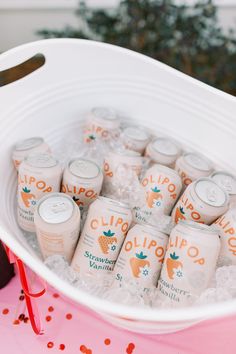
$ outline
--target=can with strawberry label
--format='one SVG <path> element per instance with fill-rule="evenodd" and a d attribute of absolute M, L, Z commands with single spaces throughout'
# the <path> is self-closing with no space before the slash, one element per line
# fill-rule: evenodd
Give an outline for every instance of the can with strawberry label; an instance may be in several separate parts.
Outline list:
<path fill-rule="evenodd" d="M 174 205 L 175 204 L 182 189 L 182 183 L 180 177 L 175 170 L 171 169 L 166 166 L 156 164 L 149 168 L 146 172 L 141 182 L 142 187 L 143 187 L 146 194 L 146 202 L 144 206 L 135 206 L 134 211 L 134 215 L 137 222 L 141 222 L 148 223 L 149 218 L 155 213 L 159 213 L 169 215 Z"/>
<path fill-rule="evenodd" d="M 115 110 L 111 108 L 103 107 L 94 107 L 90 112 L 87 117 L 86 122 L 84 129 L 84 142 L 88 143 L 99 138 L 103 140 L 113 137 L 119 136 L 120 120 Z"/>
<path fill-rule="evenodd" d="M 181 156 L 176 160 L 175 169 L 181 177 L 184 188 L 199 178 L 203 177 L 207 177 L 212 173 L 213 169 L 213 167 L 210 161 L 203 156 L 197 153 L 192 152 L 188 152 Z"/>
<path fill-rule="evenodd" d="M 132 126 L 128 126 L 130 127 L 125 128 L 122 133 L 121 138 L 126 148 L 135 151 L 139 152 L 142 155 L 148 143 L 150 138 L 150 134 L 142 127 Z"/>
<path fill-rule="evenodd" d="M 71 196 L 76 203 L 82 211 L 87 209 L 90 204 L 96 199 L 100 193 L 102 187 L 103 179 L 103 174 L 99 166 L 94 162 L 86 159 L 78 158 L 70 161 L 64 171 L 61 189 L 61 192 L 65 193 Z"/>
<path fill-rule="evenodd" d="M 143 158 L 140 153 L 130 150 L 127 149 L 125 150 L 110 151 L 108 155 L 106 157 L 105 156 L 103 169 L 104 173 L 104 182 L 106 183 L 110 183 L 113 181 L 117 168 L 121 165 L 125 165 L 129 167 L 139 176 L 142 170 Z"/>
<path fill-rule="evenodd" d="M 180 221 L 171 232 L 159 281 L 158 282 L 158 296 L 166 302 L 172 303 L 175 307 L 182 306 L 189 304 L 194 297 L 200 295 L 200 293 L 208 287 L 215 271 L 220 249 L 220 242 L 218 232 L 209 226 L 190 221 Z"/>
<path fill-rule="evenodd" d="M 145 156 L 150 157 L 151 160 L 155 163 L 163 165 L 170 167 L 174 167 L 175 162 L 181 153 L 181 150 L 177 144 L 172 140 L 170 138 L 160 137 L 152 141 L 148 144 L 145 152 Z"/>
<path fill-rule="evenodd" d="M 50 193 L 39 200 L 34 215 L 34 220 L 38 242 L 44 259 L 54 254 L 62 255 L 69 262 L 71 261 L 79 235 L 80 225 L 80 211 L 73 200 L 69 196 L 62 193 Z"/>
<path fill-rule="evenodd" d="M 231 204 L 235 204 L 236 202 L 236 177 L 230 173 L 223 171 L 217 171 L 211 175 L 211 178 L 217 183 L 228 193 L 230 202 Z"/>
<path fill-rule="evenodd" d="M 59 192 L 62 174 L 62 170 L 57 160 L 52 156 L 48 154 L 39 153 L 37 154 L 32 154 L 25 158 L 23 162 L 20 164 L 18 176 L 17 206 L 17 216 L 19 225 L 23 230 L 31 232 L 35 231 L 34 218 L 34 211 L 38 200 L 46 194 L 53 192 Z"/>
<path fill-rule="evenodd" d="M 166 247 L 168 240 L 168 236 L 162 232 L 160 232 L 155 226 L 144 224 L 137 224 L 130 229 L 126 237 L 114 269 L 114 276 L 117 281 L 122 281 L 122 279 L 134 278 L 145 290 L 157 285 L 158 280 L 164 258 Z"/>
<path fill-rule="evenodd" d="M 74 255 L 71 265 L 76 272 L 89 273 L 97 273 L 106 274 L 112 271 L 123 243 L 132 221 L 132 214 L 130 208 L 125 204 L 109 198 L 103 197 L 98 197 L 98 199 L 91 204 L 89 208 L 87 218 Z"/>
<path fill-rule="evenodd" d="M 35 153 L 49 153 L 51 152 L 50 148 L 43 138 L 39 137 L 33 137 L 18 142 L 15 146 L 12 155 L 13 163 L 18 172 L 19 166 L 24 159 L 26 157 L 30 154 Z"/>
<path fill-rule="evenodd" d="M 219 257 L 219 262 L 218 262 L 220 266 L 227 265 L 236 265 L 236 205 L 235 207 L 229 210 L 223 215 L 218 218 L 212 226 L 213 227 L 219 232 L 221 244 L 220 256 Z"/>
<path fill-rule="evenodd" d="M 210 224 L 227 211 L 229 206 L 229 199 L 227 193 L 215 182 L 210 178 L 204 177 L 206 178 L 201 178 L 189 185 L 185 191 L 176 204 L 172 212 L 172 218 L 175 223 L 177 223 L 181 220 L 191 220 L 200 223 Z"/>

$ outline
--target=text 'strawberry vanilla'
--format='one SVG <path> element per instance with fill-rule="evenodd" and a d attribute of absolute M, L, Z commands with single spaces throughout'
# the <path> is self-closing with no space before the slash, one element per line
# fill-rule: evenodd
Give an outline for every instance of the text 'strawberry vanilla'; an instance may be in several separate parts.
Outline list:
<path fill-rule="evenodd" d="M 227 193 L 215 182 L 210 178 L 201 178 L 189 185 L 183 194 L 178 201 L 174 208 L 172 212 L 172 217 L 174 222 L 177 223 L 181 220 L 191 220 L 199 223 L 210 224 L 216 220 L 219 216 L 223 214 L 228 210 L 229 202 Z"/>
<path fill-rule="evenodd" d="M 214 173 L 210 177 L 217 183 L 228 193 L 230 201 L 230 203 L 235 204 L 236 202 L 236 177 L 233 175 L 227 172 L 223 171 L 219 171 Z"/>
<path fill-rule="evenodd" d="M 193 152 L 189 152 L 178 158 L 175 165 L 175 169 L 181 177 L 183 185 L 185 187 L 192 183 L 194 181 L 202 177 L 206 177 L 210 175 L 213 171 L 213 167 L 209 160 L 203 156 L 197 153 Z"/>
<path fill-rule="evenodd" d="M 165 253 L 168 237 L 167 235 L 161 232 L 156 228 L 150 225 L 141 225 L 137 224 L 130 229 L 126 237 L 114 269 L 114 275 L 116 280 L 120 281 L 124 278 L 133 278 L 136 280 L 146 289 L 156 285 L 159 277 Z"/>
<path fill-rule="evenodd" d="M 167 302 L 171 302 L 177 307 L 189 304 L 189 297 L 198 295 L 209 286 L 210 281 L 214 273 L 220 249 L 220 241 L 217 231 L 208 226 L 190 221 L 181 221 L 171 232 L 163 265 L 160 278 L 158 282 L 158 293 L 160 297 Z"/>
<path fill-rule="evenodd" d="M 46 194 L 48 193 L 60 191 L 60 187 L 62 172 L 61 166 L 55 158 L 48 154 L 31 154 L 20 164 L 18 178 L 17 207 L 18 222 L 21 228 L 26 231 L 32 232 L 35 230 L 34 219 L 34 211 L 38 200 Z"/>
<path fill-rule="evenodd" d="M 39 200 L 37 207 L 34 214 L 34 219 L 37 237 L 42 254 L 45 259 L 50 256 L 56 254 L 64 256 L 67 261 L 70 262 L 72 258 L 79 235 L 80 223 L 80 211 L 73 200 L 68 196 L 63 193 L 50 193 Z"/>
<path fill-rule="evenodd" d="M 33 137 L 18 142 L 15 146 L 13 152 L 12 157 L 14 165 L 17 170 L 19 169 L 19 166 L 26 156 L 27 157 L 29 154 L 34 153 L 51 153 L 50 148 L 43 138 L 39 137 Z"/>
<path fill-rule="evenodd" d="M 126 149 L 128 150 L 113 151 L 109 152 L 109 153 L 106 157 L 105 156 L 103 169 L 104 173 L 104 179 L 105 183 L 109 183 L 112 182 L 115 172 L 116 174 L 116 169 L 121 165 L 126 165 L 130 167 L 137 175 L 140 175 L 142 168 L 142 164 L 143 160 L 142 156 L 138 152 L 130 150 Z"/>
<path fill-rule="evenodd" d="M 139 152 L 142 155 L 148 143 L 150 138 L 150 134 L 144 129 L 146 128 L 140 127 L 131 126 L 124 129 L 122 134 L 121 137 L 124 144 L 126 148 L 135 151 Z"/>
<path fill-rule="evenodd" d="M 84 132 L 84 140 L 89 143 L 97 138 L 103 139 L 105 140 L 113 136 L 117 136 L 119 132 L 120 124 L 120 120 L 117 114 L 114 109 L 110 108 L 102 107 L 95 107 L 89 112 L 86 122 Z"/>
<path fill-rule="evenodd" d="M 75 271 L 85 273 L 95 273 L 99 272 L 104 274 L 109 273 L 113 270 L 115 264 L 120 250 L 124 241 L 132 221 L 132 214 L 130 209 L 127 205 L 112 199 L 103 197 L 98 197 L 98 199 L 90 205 L 86 221 L 77 247 L 71 264 L 72 267 Z"/>
<path fill-rule="evenodd" d="M 175 142 L 168 138 L 160 137 L 162 138 L 157 138 L 148 144 L 146 149 L 145 156 L 148 156 L 153 162 L 170 167 L 174 167 L 174 164 L 179 155 L 180 155 L 181 151 L 180 149 Z"/>
<path fill-rule="evenodd" d="M 149 168 L 146 172 L 143 179 L 142 178 L 141 184 L 144 189 L 146 193 L 146 205 L 141 207 L 138 206 L 134 208 L 134 215 L 137 222 L 148 222 L 149 217 L 154 213 L 158 211 L 167 215 L 170 214 L 173 207 L 177 200 L 182 188 L 182 183 L 180 177 L 175 170 L 169 168 L 165 166 L 156 164 Z"/>
<path fill-rule="evenodd" d="M 231 209 L 226 213 L 218 218 L 212 226 L 216 228 L 218 230 L 220 237 L 221 243 L 221 247 L 219 260 L 221 265 L 236 265 L 236 207 L 235 207 Z"/>
<path fill-rule="evenodd" d="M 92 161 L 85 159 L 79 158 L 70 161 L 64 171 L 61 189 L 61 192 L 65 193 L 71 196 L 76 203 L 80 208 L 82 210 L 86 209 L 99 195 L 102 187 L 103 177 L 102 171 L 98 165 Z"/>

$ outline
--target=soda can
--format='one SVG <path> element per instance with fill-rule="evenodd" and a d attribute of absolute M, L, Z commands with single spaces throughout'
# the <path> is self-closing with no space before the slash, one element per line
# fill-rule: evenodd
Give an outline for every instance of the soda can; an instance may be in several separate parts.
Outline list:
<path fill-rule="evenodd" d="M 30 154 L 35 153 L 49 153 L 51 152 L 50 148 L 43 138 L 39 137 L 33 137 L 18 142 L 15 146 L 12 155 L 13 162 L 16 169 L 18 172 L 19 166 L 24 159 L 26 157 Z"/>
<path fill-rule="evenodd" d="M 52 156 L 48 154 L 39 153 L 37 154 L 32 154 L 26 157 L 19 167 L 18 180 L 17 203 L 17 214 L 19 226 L 26 231 L 33 232 L 35 231 L 34 218 L 34 211 L 38 200 L 46 194 L 60 191 L 60 187 L 62 172 L 61 167 L 56 159 Z"/>
<path fill-rule="evenodd" d="M 236 207 L 234 207 L 226 212 L 226 213 L 218 218 L 212 226 L 216 228 L 216 230 L 218 230 L 220 236 L 221 246 L 219 261 L 220 265 L 236 265 Z"/>
<path fill-rule="evenodd" d="M 132 214 L 130 208 L 125 204 L 112 199 L 100 196 L 97 200 L 92 203 L 89 208 L 87 218 L 74 255 L 71 265 L 76 272 L 97 274 L 95 273 L 105 274 L 110 273 L 113 269 L 124 240 L 132 221 Z"/>
<path fill-rule="evenodd" d="M 145 224 L 137 224 L 129 230 L 115 266 L 114 271 L 114 276 L 117 281 L 120 281 L 131 278 L 135 279 L 145 290 L 157 285 L 158 280 L 164 258 L 166 247 L 168 240 L 168 236 L 153 226 Z"/>
<path fill-rule="evenodd" d="M 172 215 L 173 220 L 176 224 L 181 220 L 191 220 L 199 223 L 210 224 L 214 222 L 219 216 L 223 214 L 228 210 L 229 202 L 228 196 L 226 192 L 215 182 L 210 178 L 204 177 L 206 178 L 201 178 L 189 185 L 183 194 L 178 201 L 173 210 Z"/>
<path fill-rule="evenodd" d="M 159 281 L 158 282 L 158 294 L 161 299 L 172 304 L 177 307 L 187 305 L 193 297 L 198 295 L 209 286 L 212 277 L 215 271 L 220 248 L 220 241 L 217 231 L 208 226 L 190 221 L 180 221 L 171 232 Z"/>
<path fill-rule="evenodd" d="M 143 154 L 146 147 L 149 141 L 150 137 L 150 134 L 142 127 L 130 126 L 126 128 L 125 128 L 122 133 L 121 138 L 126 148 L 140 153 L 141 154 Z"/>
<path fill-rule="evenodd" d="M 62 255 L 69 262 L 71 262 L 79 235 L 80 225 L 80 211 L 73 200 L 68 196 L 63 193 L 50 193 L 39 200 L 34 215 L 34 220 L 38 242 L 44 259 L 54 254 Z"/>
<path fill-rule="evenodd" d="M 99 166 L 94 162 L 86 159 L 78 158 L 70 161 L 64 171 L 62 181 L 61 192 L 65 193 L 71 196 L 81 210 L 86 210 L 91 203 L 97 198 L 100 193 L 102 187 L 103 179 L 103 174 Z"/>
<path fill-rule="evenodd" d="M 145 206 L 139 207 L 138 206 L 134 208 L 134 212 L 135 218 L 138 223 L 140 221 L 148 224 L 148 220 L 151 215 L 158 212 L 163 213 L 169 215 L 173 207 L 177 200 L 182 188 L 182 183 L 180 178 L 177 172 L 165 166 L 156 164 L 149 168 L 146 172 L 143 179 L 142 178 L 141 184 L 144 189 L 146 196 L 146 202 Z"/>
<path fill-rule="evenodd" d="M 84 129 L 84 141 L 88 143 L 98 138 L 103 139 L 101 140 L 106 140 L 111 137 L 119 135 L 120 120 L 115 110 L 111 108 L 103 107 L 94 107 L 90 112 L 87 117 Z"/>
<path fill-rule="evenodd" d="M 141 172 L 142 168 L 143 160 L 142 156 L 138 152 L 126 149 L 127 150 L 110 151 L 104 160 L 104 164 L 103 168 L 104 174 L 104 182 L 106 183 L 110 183 L 113 181 L 116 171 L 120 164 L 121 165 L 125 165 L 129 167 L 139 176 Z"/>
<path fill-rule="evenodd" d="M 230 202 L 231 204 L 235 204 L 236 202 L 236 178 L 233 174 L 223 171 L 216 171 L 218 172 L 214 172 L 211 176 L 212 179 L 217 183 L 228 193 Z"/>
<path fill-rule="evenodd" d="M 181 177 L 184 188 L 185 187 L 192 183 L 194 181 L 202 177 L 208 177 L 213 171 L 213 167 L 210 161 L 203 156 L 197 153 L 193 152 L 189 152 L 179 157 L 176 161 L 175 165 L 175 169 Z"/>
<path fill-rule="evenodd" d="M 181 153 L 181 149 L 179 148 L 175 142 L 168 138 L 162 137 L 161 138 L 157 138 L 148 144 L 145 152 L 145 156 L 150 157 L 151 160 L 155 163 L 167 166 L 173 168 L 176 160 L 180 154 Z"/>

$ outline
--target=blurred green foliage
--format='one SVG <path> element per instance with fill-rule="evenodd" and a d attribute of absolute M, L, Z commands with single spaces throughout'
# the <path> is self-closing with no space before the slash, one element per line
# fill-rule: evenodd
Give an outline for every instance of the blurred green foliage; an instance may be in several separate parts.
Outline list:
<path fill-rule="evenodd" d="M 68 27 L 61 31 L 44 29 L 37 33 L 46 38 L 58 37 L 81 38 L 93 39 L 117 45 L 137 51 L 159 60 L 179 70 L 204 82 L 236 96 L 236 36 L 233 30 L 226 33 L 220 27 L 217 20 L 217 10 L 210 0 L 201 0 L 194 6 L 176 5 L 174 0 L 122 0 L 117 7 L 109 9 L 89 8 L 85 2 L 80 2 L 77 13 L 79 18 L 77 28 Z"/>

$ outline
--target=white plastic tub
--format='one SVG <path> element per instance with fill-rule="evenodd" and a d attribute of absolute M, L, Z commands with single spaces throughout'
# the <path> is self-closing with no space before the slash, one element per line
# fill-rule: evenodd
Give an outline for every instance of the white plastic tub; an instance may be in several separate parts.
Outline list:
<path fill-rule="evenodd" d="M 135 121 L 148 127 L 157 133 L 165 132 L 192 148 L 204 153 L 221 167 L 236 173 L 236 98 L 212 88 L 152 59 L 118 47 L 90 41 L 67 39 L 58 40 L 48 40 L 27 44 L 9 51 L 0 56 L 0 71 L 16 66 L 38 53 L 42 53 L 46 59 L 45 64 L 35 72 L 13 83 L 0 87 L 0 183 L 1 187 L 0 200 L 1 205 L 0 224 L 0 237 L 28 266 L 66 296 L 92 309 L 114 324 L 137 332 L 148 333 L 162 333 L 175 331 L 186 327 L 201 320 L 236 313 L 236 300 L 199 307 L 174 310 L 143 309 L 113 304 L 74 288 L 57 277 L 35 256 L 25 241 L 15 219 L 16 174 L 11 159 L 12 146 L 19 139 L 37 135 L 43 136 L 52 147 L 56 147 L 60 140 L 75 129 L 80 129 L 82 115 L 93 106 L 99 105 L 112 106 Z"/>

